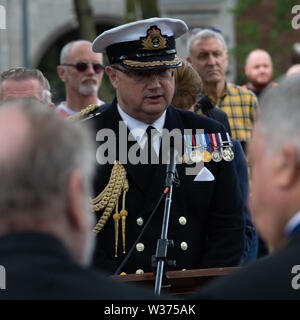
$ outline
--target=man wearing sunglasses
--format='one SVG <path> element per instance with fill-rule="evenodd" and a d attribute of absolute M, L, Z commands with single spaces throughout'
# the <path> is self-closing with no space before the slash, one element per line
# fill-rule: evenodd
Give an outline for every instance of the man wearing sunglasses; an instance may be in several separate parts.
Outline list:
<path fill-rule="evenodd" d="M 116 92 L 116 99 L 102 107 L 99 113 L 89 113 L 81 120 L 94 128 L 94 135 L 97 142 L 96 163 L 97 172 L 94 184 L 94 205 L 97 221 L 94 231 L 97 235 L 97 246 L 93 264 L 112 273 L 140 273 L 152 271 L 151 257 L 156 251 L 157 241 L 161 235 L 164 206 L 164 199 L 158 206 L 151 220 L 150 217 L 164 190 L 167 164 L 162 161 L 165 133 L 177 129 L 182 142 L 184 129 L 203 129 L 205 133 L 224 132 L 223 126 L 215 121 L 171 106 L 175 85 L 174 69 L 181 65 L 181 61 L 176 54 L 175 39 L 187 32 L 187 25 L 182 20 L 165 18 L 152 18 L 119 26 L 104 32 L 93 43 L 93 51 L 102 53 L 106 51 L 110 65 L 106 67 L 106 72 Z M 244 222 L 241 209 L 241 197 L 237 188 L 237 181 L 231 161 L 218 163 L 212 161 L 204 166 L 207 175 L 199 176 L 200 169 L 189 176 L 186 163 L 176 165 L 180 182 L 179 188 L 174 188 L 168 234 L 168 238 L 174 241 L 174 248 L 170 248 L 167 258 L 176 260 L 176 270 L 233 266 L 239 263 L 244 250 Z M 112 135 L 116 142 L 116 154 L 107 162 L 101 163 L 101 149 L 108 145 L 108 154 L 113 154 L 113 144 L 102 139 L 104 134 Z M 136 154 L 143 154 L 148 148 L 147 157 L 150 147 L 151 155 L 146 162 L 132 163 L 130 155 L 133 148 L 137 147 Z M 147 223 L 146 229 L 136 244 L 135 242 Z M 128 259 L 124 266 L 120 266 L 126 256 Z M 127 253 L 133 247 L 132 254 Z M 148 136 L 149 128 L 152 132 Z M 196 167 L 194 162 L 191 167 Z"/>
<path fill-rule="evenodd" d="M 57 72 L 61 80 L 65 83 L 66 93 L 66 101 L 61 102 L 56 109 L 58 113 L 64 116 L 70 116 L 75 114 L 84 108 L 92 104 L 102 105 L 104 102 L 98 98 L 98 91 L 101 85 L 104 72 L 103 59 L 102 54 L 93 52 L 91 48 L 91 42 L 83 40 L 77 40 L 69 43 L 63 47 L 60 57 L 60 64 L 57 68 Z"/>

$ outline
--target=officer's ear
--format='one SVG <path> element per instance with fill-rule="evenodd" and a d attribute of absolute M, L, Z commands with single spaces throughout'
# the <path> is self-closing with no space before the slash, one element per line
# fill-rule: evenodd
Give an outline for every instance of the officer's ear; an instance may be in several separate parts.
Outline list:
<path fill-rule="evenodd" d="M 105 71 L 107 75 L 108 76 L 111 83 L 114 88 L 117 89 L 118 87 L 117 71 L 113 68 L 109 66 L 106 66 Z"/>
<path fill-rule="evenodd" d="M 66 72 L 67 72 L 65 67 L 60 65 L 56 67 L 56 70 L 58 75 L 61 80 L 61 81 L 65 83 L 67 80 Z"/>

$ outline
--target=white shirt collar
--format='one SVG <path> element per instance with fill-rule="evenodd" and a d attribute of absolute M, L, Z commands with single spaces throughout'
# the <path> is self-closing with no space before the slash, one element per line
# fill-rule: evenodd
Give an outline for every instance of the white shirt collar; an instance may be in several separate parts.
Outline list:
<path fill-rule="evenodd" d="M 145 133 L 149 125 L 136 119 L 132 117 L 126 113 L 120 108 L 119 104 L 117 104 L 118 111 L 122 119 L 126 124 L 130 132 L 138 143 L 139 143 L 140 147 L 143 148 L 146 142 L 147 138 L 146 139 Z M 159 136 L 158 134 L 156 139 L 154 135 L 154 148 L 157 154 L 159 153 L 160 144 L 162 131 L 165 123 L 166 113 L 166 109 L 161 116 L 153 123 L 150 125 L 159 131 L 160 135 Z"/>
<path fill-rule="evenodd" d="M 300 210 L 295 213 L 286 225 L 285 228 L 285 233 L 288 237 L 289 236 L 292 234 L 294 229 L 300 224 Z"/>

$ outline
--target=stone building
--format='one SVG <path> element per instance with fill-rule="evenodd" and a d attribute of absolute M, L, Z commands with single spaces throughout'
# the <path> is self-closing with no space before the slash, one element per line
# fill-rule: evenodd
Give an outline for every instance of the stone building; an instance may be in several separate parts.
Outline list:
<path fill-rule="evenodd" d="M 42 69 L 50 81 L 54 91 L 59 91 L 59 81 L 56 76 L 55 67 L 58 62 L 59 52 L 62 46 L 69 41 L 76 39 L 76 31 L 78 26 L 72 0 L 0 0 L 0 8 L 5 9 L 6 29 L 0 29 L 0 72 L 8 68 L 18 66 L 25 66 Z M 160 16 L 183 19 L 191 29 L 195 27 L 216 27 L 222 30 L 230 48 L 235 46 L 234 16 L 229 11 L 235 4 L 237 0 L 157 0 Z M 123 23 L 125 15 L 126 5 L 126 0 L 90 0 L 98 33 L 112 27 Z M 181 37 L 178 42 L 178 55 L 185 60 L 188 34 Z M 228 73 L 229 78 L 233 80 L 235 76 L 235 60 L 231 59 L 230 67 Z"/>

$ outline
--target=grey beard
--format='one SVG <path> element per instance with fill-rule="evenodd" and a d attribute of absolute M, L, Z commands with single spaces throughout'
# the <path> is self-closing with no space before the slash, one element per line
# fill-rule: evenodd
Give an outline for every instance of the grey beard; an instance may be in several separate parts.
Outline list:
<path fill-rule="evenodd" d="M 96 94 L 98 90 L 98 86 L 95 84 L 86 84 L 82 83 L 81 85 L 80 83 L 79 89 L 79 93 L 83 95 L 91 95 Z"/>

